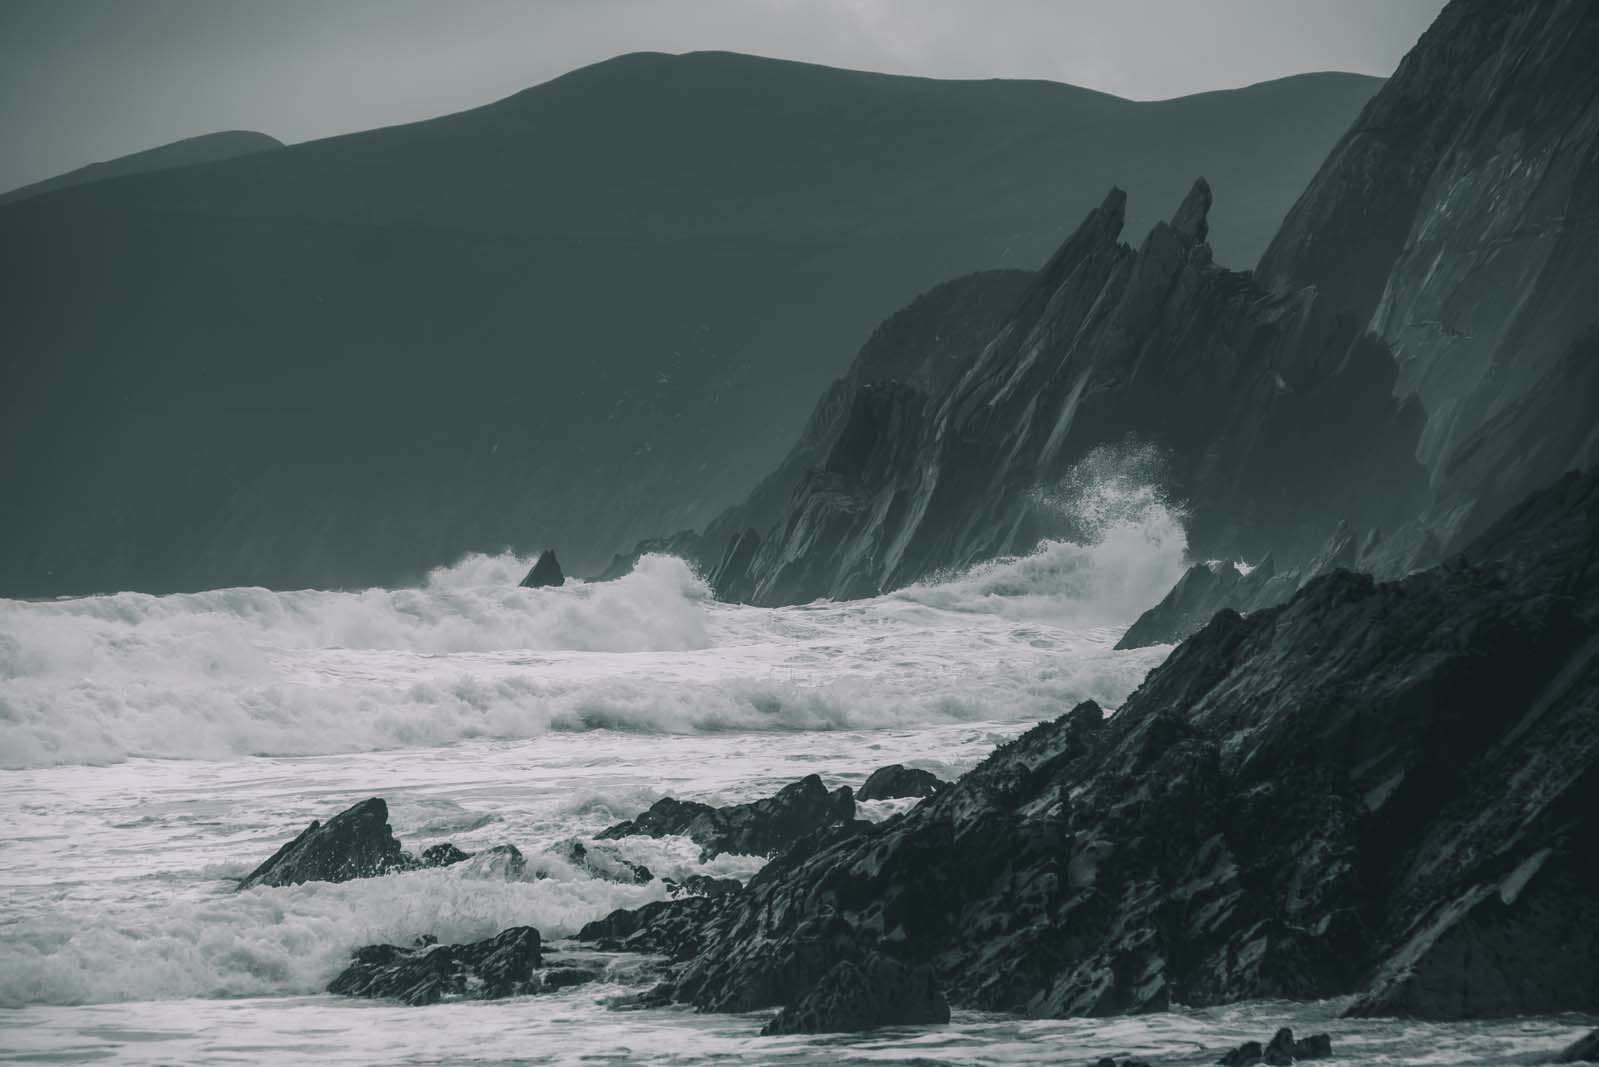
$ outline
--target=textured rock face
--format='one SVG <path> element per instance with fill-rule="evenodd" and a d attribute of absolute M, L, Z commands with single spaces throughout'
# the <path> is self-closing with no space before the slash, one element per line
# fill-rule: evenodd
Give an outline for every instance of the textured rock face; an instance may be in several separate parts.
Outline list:
<path fill-rule="evenodd" d="M 564 584 L 565 577 L 553 549 L 545 549 L 519 585 L 524 588 L 534 588 L 557 587 Z"/>
<path fill-rule="evenodd" d="M 1315 286 L 1334 305 L 1371 327 L 1394 351 L 1399 367 L 1398 391 L 1418 394 L 1429 416 L 1421 453 L 1436 473 L 1456 446 L 1493 415 L 1512 406 L 1556 365 L 1573 338 L 1596 321 L 1599 263 L 1592 254 L 1599 231 L 1594 189 L 1599 189 L 1599 70 L 1590 59 L 1599 47 L 1599 10 L 1583 0 L 1453 0 L 1334 149 L 1260 262 L 1257 274 L 1270 287 Z"/>
<path fill-rule="evenodd" d="M 926 770 L 911 768 L 896 764 L 877 769 L 871 774 L 856 795 L 857 800 L 876 800 L 932 796 L 949 784 Z"/>
<path fill-rule="evenodd" d="M 954 1004 L 1043 1015 L 1114 1014 L 1261 997 L 1360 995 L 1355 1009 L 1445 1018 L 1590 1008 L 1599 996 L 1599 874 L 1590 844 L 1599 830 L 1599 526 L 1599 475 L 1570 476 L 1515 509 L 1448 564 L 1391 584 L 1340 571 L 1312 581 L 1285 605 L 1244 618 L 1226 611 L 1172 653 L 1111 720 L 1088 703 L 1004 746 L 963 779 L 900 818 L 791 851 L 769 865 L 680 943 L 698 942 L 677 980 L 674 996 L 705 1009 L 739 1011 L 794 1003 L 834 966 L 876 952 L 933 967 Z"/>
<path fill-rule="evenodd" d="M 1301 1040 L 1296 1040 L 1291 1029 L 1283 1028 L 1266 1044 L 1256 1041 L 1246 1042 L 1216 1061 L 1224 1067 L 1254 1067 L 1258 1065 L 1290 1065 L 1301 1061 L 1328 1058 L 1333 1054 L 1330 1036 L 1326 1034 L 1315 1034 Z"/>
<path fill-rule="evenodd" d="M 1423 482 L 1411 457 L 1422 420 L 1419 408 L 1393 400 L 1394 366 L 1382 345 L 1360 339 L 1351 320 L 1332 314 L 1312 290 L 1274 296 L 1213 263 L 1206 239 L 1210 189 L 1200 180 L 1172 217 L 1152 230 L 1136 252 L 1120 242 L 1126 198 L 1115 189 L 1044 267 L 990 339 L 969 352 L 962 372 L 937 392 L 900 382 L 876 382 L 839 399 L 828 448 L 810 448 L 820 459 L 796 482 L 783 512 L 762 539 L 745 582 L 717 592 L 765 604 L 871 594 L 949 566 L 1032 548 L 1041 536 L 1081 537 L 1074 519 L 1040 503 L 1035 490 L 1054 485 L 1095 448 L 1134 437 L 1164 451 L 1170 490 L 1193 504 L 1190 538 L 1203 549 L 1258 552 L 1270 544 L 1308 556 L 1342 516 L 1367 526 L 1397 522 Z"/>
<path fill-rule="evenodd" d="M 794 1004 L 784 1008 L 760 1031 L 764 1035 L 861 1031 L 883 1026 L 944 1024 L 950 1020 L 950 1007 L 938 987 L 932 969 L 925 965 L 913 968 L 872 952 L 859 962 L 841 961 L 819 979 L 815 987 Z"/>
<path fill-rule="evenodd" d="M 368 946 L 357 950 L 351 964 L 330 983 L 328 992 L 340 995 L 396 999 L 413 1006 L 436 1003 L 448 999 L 488 1000 L 536 992 L 543 987 L 537 971 L 542 965 L 540 934 L 532 927 L 513 927 L 488 940 L 465 945 L 443 945 L 428 937 L 409 949 L 391 945 Z"/>
<path fill-rule="evenodd" d="M 370 798 L 322 823 L 314 822 L 298 836 L 281 848 L 240 882 L 239 889 L 261 886 L 285 886 L 311 881 L 339 882 L 385 874 L 410 868 L 414 863 L 402 850 L 389 827 L 386 803 L 381 798 Z"/>
<path fill-rule="evenodd" d="M 1397 577 L 1456 552 L 1508 505 L 1565 471 L 1599 461 L 1594 294 L 1599 293 L 1599 75 L 1588 58 L 1599 46 L 1599 13 L 1575 0 L 1454 0 L 1336 148 L 1251 276 L 1220 269 L 1209 259 L 1209 187 L 1203 183 L 1134 250 L 1120 243 L 1126 201 L 1114 191 L 1041 270 L 990 334 L 968 334 L 944 382 L 851 375 L 825 395 L 801 443 L 743 512 L 735 508 L 711 540 L 718 553 L 742 530 L 737 567 L 722 568 L 716 589 L 723 597 L 772 604 L 870 594 L 993 555 L 1030 550 L 1042 536 L 1074 537 L 1082 531 L 1038 502 L 1085 454 L 1131 436 L 1165 451 L 1165 487 L 1189 505 L 1189 542 L 1198 558 L 1274 558 L 1305 581 L 1318 548 L 1342 522 L 1374 574 Z M 1211 608 L 1277 604 L 1296 587 L 1284 580 L 1268 591 L 1241 586 L 1238 597 L 1196 596 Z M 1137 640 L 1180 637 L 1209 616 L 1170 604 L 1172 619 Z M 1366 545 L 1377 529 L 1390 534 L 1379 547 Z"/>
<path fill-rule="evenodd" d="M 718 809 L 705 804 L 663 798 L 636 819 L 613 825 L 595 836 L 605 841 L 632 835 L 652 836 L 686 835 L 702 846 L 702 862 L 723 853 L 764 856 L 773 854 L 822 829 L 850 822 L 854 816 L 854 796 L 847 786 L 830 793 L 815 774 L 783 788 L 772 797 Z"/>

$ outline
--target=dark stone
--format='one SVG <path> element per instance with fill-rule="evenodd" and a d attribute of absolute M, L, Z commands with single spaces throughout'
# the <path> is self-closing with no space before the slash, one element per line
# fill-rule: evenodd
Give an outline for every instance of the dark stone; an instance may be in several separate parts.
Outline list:
<path fill-rule="evenodd" d="M 1105 1015 L 1260 998 L 1311 999 L 1354 995 L 1352 1012 L 1454 1018 L 1585 1010 L 1599 1000 L 1599 866 L 1584 843 L 1599 838 L 1599 577 L 1599 473 L 1569 476 L 1515 509 L 1454 560 L 1394 583 L 1338 570 L 1311 581 L 1286 604 L 1244 616 L 1226 610 L 1172 652 L 1110 719 L 1089 703 L 1006 744 L 953 785 L 894 820 L 795 844 L 704 917 L 674 995 L 705 1010 L 744 1011 L 791 1004 L 832 967 L 878 950 L 934 963 L 946 994 L 959 1005 L 1043 1016 Z"/>
<path fill-rule="evenodd" d="M 737 892 L 743 888 L 743 883 L 735 878 L 724 878 L 699 874 L 690 874 L 679 880 L 665 879 L 664 883 L 671 897 L 690 896 L 718 897 Z"/>
<path fill-rule="evenodd" d="M 718 809 L 703 804 L 664 798 L 634 820 L 610 826 L 595 836 L 603 841 L 635 834 L 649 836 L 686 835 L 700 845 L 702 863 L 723 853 L 770 856 L 822 827 L 847 823 L 854 818 L 854 796 L 847 786 L 829 793 L 818 776 L 812 775 L 785 787 L 772 797 Z"/>
<path fill-rule="evenodd" d="M 563 989 L 591 983 L 602 978 L 602 971 L 578 967 L 553 967 L 540 972 L 540 989 L 544 992 L 553 992 Z"/>
<path fill-rule="evenodd" d="M 645 866 L 627 861 L 610 848 L 602 846 L 587 846 L 574 838 L 559 843 L 550 850 L 554 854 L 598 879 L 625 884 L 645 884 L 654 879 L 653 873 Z"/>
<path fill-rule="evenodd" d="M 1217 1062 L 1225 1067 L 1251 1067 L 1262 1062 L 1265 1050 L 1259 1041 L 1247 1041 L 1234 1050 L 1223 1055 Z"/>
<path fill-rule="evenodd" d="M 924 798 L 934 795 L 948 784 L 930 772 L 895 764 L 880 768 L 871 774 L 856 794 L 856 800 L 878 800 L 917 797 Z"/>
<path fill-rule="evenodd" d="M 471 865 L 468 869 L 469 873 L 478 877 L 492 877 L 513 880 L 521 878 L 527 869 L 527 860 L 516 846 L 508 844 L 498 845 L 474 854 L 470 857 Z"/>
<path fill-rule="evenodd" d="M 524 588 L 534 588 L 557 587 L 564 584 L 565 577 L 553 549 L 545 549 L 519 585 Z"/>
<path fill-rule="evenodd" d="M 286 886 L 312 881 L 338 882 L 381 875 L 407 869 L 411 864 L 389 827 L 386 804 L 381 798 L 372 798 L 357 804 L 323 823 L 314 821 L 305 831 L 284 846 L 238 883 L 240 889 L 262 886 Z"/>
<path fill-rule="evenodd" d="M 427 868 L 447 867 L 471 858 L 472 854 L 464 852 L 450 843 L 443 843 L 428 847 L 421 853 L 420 866 Z"/>
<path fill-rule="evenodd" d="M 826 972 L 798 1002 L 780 1011 L 760 1032 L 764 1035 L 858 1031 L 884 1026 L 941 1024 L 949 1022 L 950 1010 L 930 966 L 913 967 L 874 953 L 858 961 L 842 961 Z"/>
<path fill-rule="evenodd" d="M 1596 1029 L 1565 1048 L 1558 1057 L 1557 1062 L 1566 1063 L 1599 1063 L 1599 1029 Z"/>
<path fill-rule="evenodd" d="M 715 816 L 716 809 L 709 805 L 692 801 L 682 801 L 667 796 L 656 802 L 648 809 L 634 819 L 611 825 L 594 836 L 599 840 L 611 840 L 629 836 L 659 837 L 686 834 L 698 819 Z"/>
<path fill-rule="evenodd" d="M 698 952 L 700 932 L 703 925 L 722 905 L 726 899 L 706 896 L 688 896 L 672 900 L 651 902 L 636 909 L 617 909 L 601 919 L 589 922 L 580 929 L 576 940 L 604 951 L 629 951 L 664 955 L 677 960 L 687 959 Z"/>
<path fill-rule="evenodd" d="M 1297 1060 L 1305 1060 L 1327 1058 L 1332 1057 L 1332 1045 L 1330 1035 L 1325 1033 L 1318 1033 L 1296 1041 L 1294 1045 L 1294 1054 Z"/>
<path fill-rule="evenodd" d="M 410 1005 L 425 1005 L 448 999 L 478 1000 L 497 999 L 538 991 L 542 987 L 535 972 L 542 964 L 539 932 L 531 927 L 514 927 L 488 940 L 466 945 L 425 944 L 409 949 L 391 945 L 377 945 L 358 948 L 350 965 L 328 985 L 330 994 L 395 999 Z"/>

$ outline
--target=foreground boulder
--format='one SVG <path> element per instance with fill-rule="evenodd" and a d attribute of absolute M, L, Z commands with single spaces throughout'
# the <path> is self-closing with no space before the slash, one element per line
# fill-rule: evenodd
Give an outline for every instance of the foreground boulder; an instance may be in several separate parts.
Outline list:
<path fill-rule="evenodd" d="M 391 945 L 372 945 L 357 950 L 350 965 L 328 985 L 328 992 L 339 995 L 394 999 L 410 1005 L 426 1005 L 449 999 L 490 1000 L 540 991 L 543 987 L 536 973 L 542 964 L 540 934 L 533 927 L 514 927 L 486 940 L 466 945 L 442 945 L 427 936 L 410 949 Z"/>
<path fill-rule="evenodd" d="M 602 841 L 635 835 L 655 837 L 684 834 L 701 846 L 701 863 L 723 853 L 768 856 L 825 827 L 846 824 L 855 817 L 854 793 L 846 786 L 830 793 L 817 775 L 811 775 L 782 789 L 772 797 L 722 808 L 664 797 L 636 819 L 610 826 L 595 836 Z"/>
<path fill-rule="evenodd" d="M 312 881 L 341 882 L 410 869 L 415 862 L 404 853 L 389 827 L 386 803 L 381 798 L 370 798 L 323 822 L 314 821 L 298 836 L 283 846 L 239 883 L 240 889 L 262 886 L 288 886 Z"/>
<path fill-rule="evenodd" d="M 894 764 L 880 768 L 871 774 L 856 794 L 856 800 L 879 800 L 909 798 L 924 798 L 934 795 L 948 784 L 929 771 Z"/>
<path fill-rule="evenodd" d="M 950 1010 L 931 968 L 925 965 L 913 968 L 873 952 L 859 962 L 843 961 L 828 970 L 798 1002 L 782 1010 L 760 1032 L 765 1035 L 859 1031 L 882 1026 L 940 1024 L 949 1022 Z"/>
<path fill-rule="evenodd" d="M 1446 1019 L 1591 1009 L 1599 1000 L 1599 832 L 1599 528 L 1599 474 L 1571 475 L 1516 508 L 1447 564 L 1390 584 L 1340 570 L 1311 582 L 1286 604 L 1244 617 L 1225 611 L 1176 649 L 1110 719 L 1089 702 L 1005 745 L 958 782 L 896 819 L 797 846 L 774 860 L 679 943 L 699 945 L 677 976 L 673 996 L 707 1010 L 744 1011 L 791 1005 L 836 965 L 878 951 L 932 965 L 949 1000 L 963 1006 L 1044 1016 L 1103 1015 L 1261 999 L 1354 996 L 1352 1012 Z"/>
<path fill-rule="evenodd" d="M 565 577 L 553 549 L 545 549 L 539 556 L 534 565 L 520 583 L 521 588 L 530 588 L 558 587 L 564 584 Z"/>

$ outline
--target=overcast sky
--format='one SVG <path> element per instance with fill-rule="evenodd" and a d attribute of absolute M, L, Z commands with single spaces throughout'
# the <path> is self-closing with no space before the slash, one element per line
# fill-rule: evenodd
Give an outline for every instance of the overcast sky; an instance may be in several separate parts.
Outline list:
<path fill-rule="evenodd" d="M 580 66 L 629 51 L 724 49 L 860 69 L 941 77 L 1029 77 L 1068 82 L 1139 100 L 1238 86 L 1304 71 L 1337 69 L 1387 76 L 1444 4 L 1438 0 L 518 0 L 0 0 L 0 190 L 180 138 L 223 129 L 253 129 L 293 142 L 444 114 L 489 102 Z"/>

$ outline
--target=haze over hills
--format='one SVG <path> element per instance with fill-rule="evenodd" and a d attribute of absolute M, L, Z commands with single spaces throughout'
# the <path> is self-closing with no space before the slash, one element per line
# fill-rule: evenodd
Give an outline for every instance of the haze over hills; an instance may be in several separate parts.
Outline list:
<path fill-rule="evenodd" d="M 282 143 L 269 135 L 252 131 L 223 131 L 189 138 L 104 161 L 89 164 L 66 173 L 0 193 L 0 205 L 55 190 L 123 176 L 215 161 L 282 147 Z"/>
<path fill-rule="evenodd" d="M 1112 181 L 1128 187 L 1135 233 L 1203 172 L 1216 190 L 1217 256 L 1242 265 L 1258 255 L 1323 156 L 1381 81 L 1321 73 L 1171 101 L 1138 103 L 1051 82 L 928 81 L 717 53 L 620 56 L 465 114 L 37 195 L 0 209 L 0 348 L 6 355 L 0 414 L 7 429 L 0 492 L 23 522 L 6 524 L 0 593 L 42 595 L 125 588 L 159 591 L 251 584 L 279 587 L 390 584 L 473 549 L 558 547 L 578 574 L 649 533 L 699 525 L 749 489 L 785 453 L 815 399 L 883 317 L 935 283 L 981 267 L 1036 267 Z"/>

